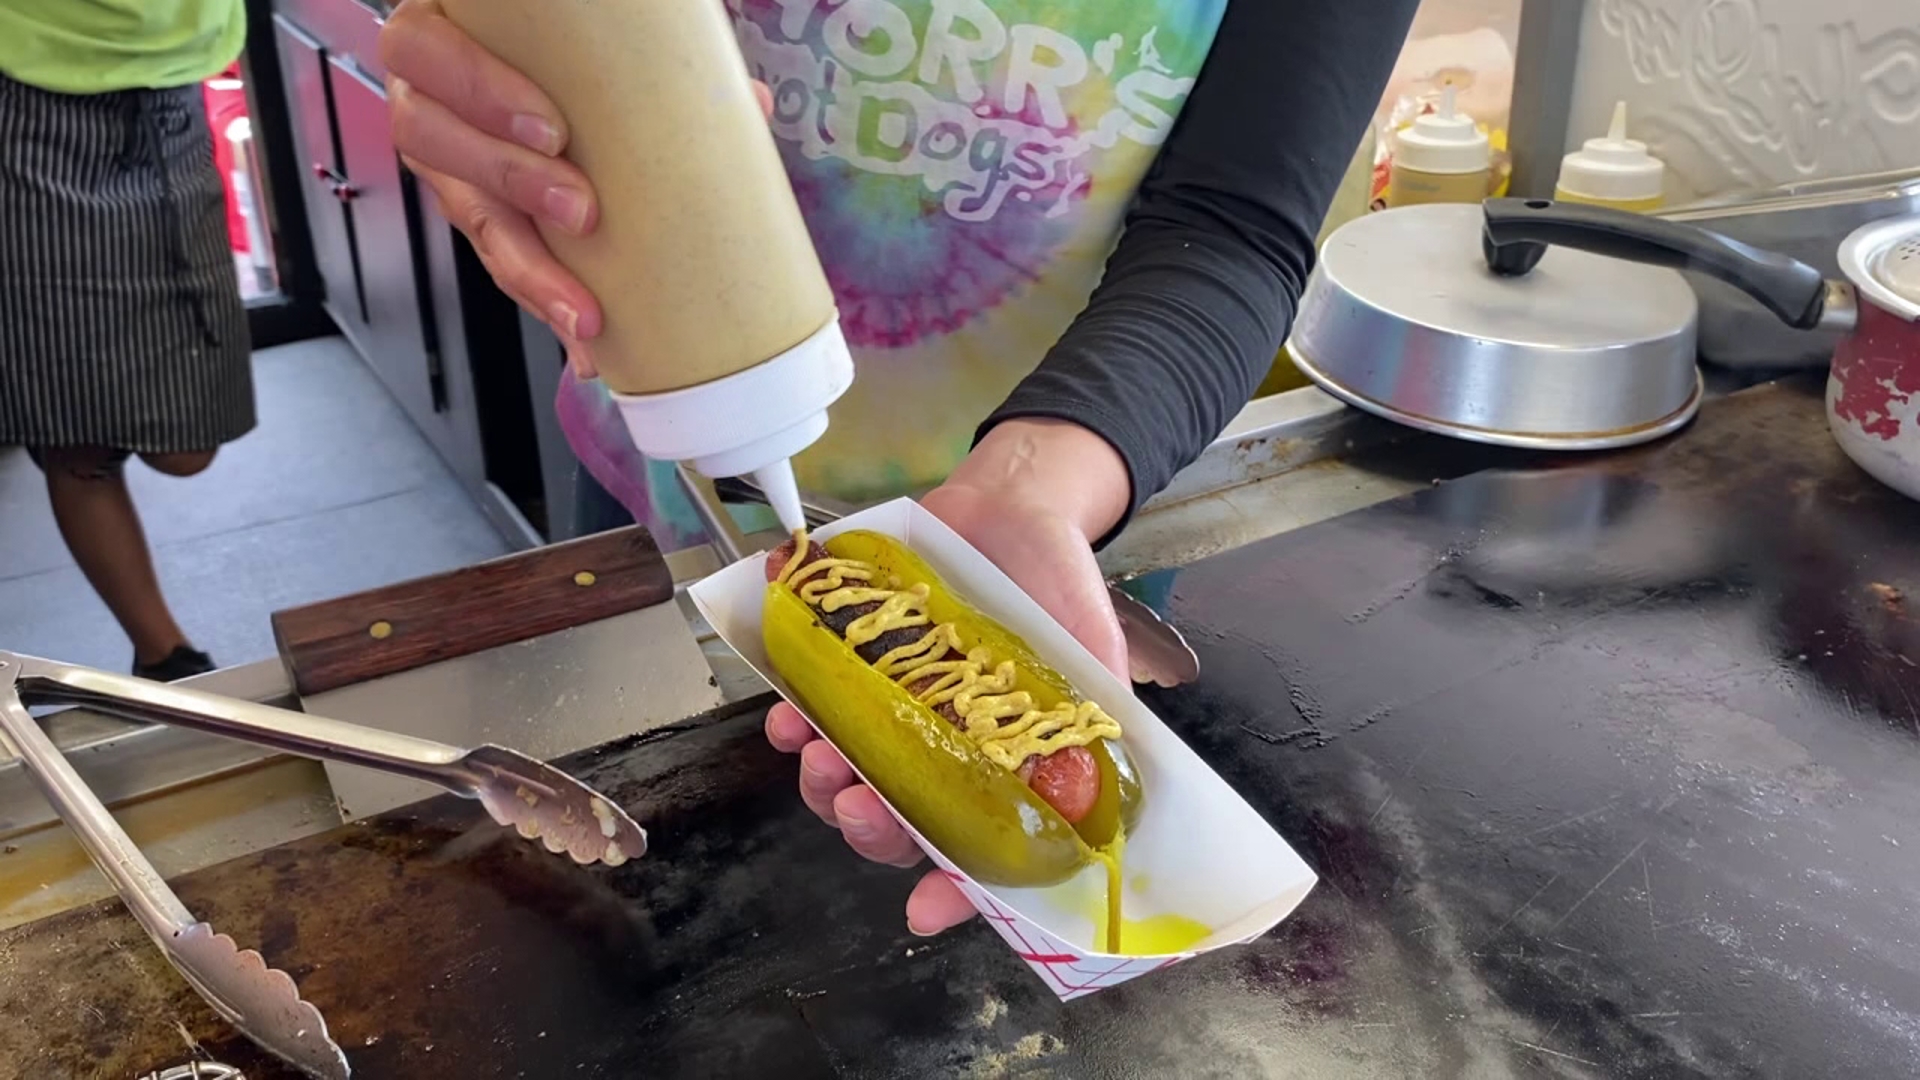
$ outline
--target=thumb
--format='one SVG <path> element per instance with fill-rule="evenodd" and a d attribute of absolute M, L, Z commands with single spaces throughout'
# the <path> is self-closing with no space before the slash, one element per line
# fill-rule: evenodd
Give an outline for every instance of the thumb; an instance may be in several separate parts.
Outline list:
<path fill-rule="evenodd" d="M 1097 659 L 1125 685 L 1131 685 L 1131 670 L 1128 648 L 1119 624 L 1108 612 L 1108 624 L 1103 628 L 1102 639 L 1099 645 L 1088 644 L 1089 649 Z"/>
<path fill-rule="evenodd" d="M 1131 673 L 1127 642 L 1112 605 L 1105 581 L 1096 571 L 1087 584 L 1090 594 L 1082 604 L 1075 605 L 1078 615 L 1066 628 L 1104 666 L 1126 685 L 1131 685 Z"/>
<path fill-rule="evenodd" d="M 765 116 L 771 120 L 774 103 L 772 92 L 765 82 L 753 80 L 753 91 Z"/>
<path fill-rule="evenodd" d="M 579 342 L 565 340 L 565 350 L 568 362 L 573 370 L 575 377 L 583 381 L 589 381 L 598 377 L 597 365 L 589 346 Z"/>

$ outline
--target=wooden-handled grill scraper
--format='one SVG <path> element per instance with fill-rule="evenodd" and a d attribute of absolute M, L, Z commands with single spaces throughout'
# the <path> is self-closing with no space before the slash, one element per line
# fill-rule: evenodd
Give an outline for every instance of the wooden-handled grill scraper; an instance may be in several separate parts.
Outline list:
<path fill-rule="evenodd" d="M 457 745 L 502 744 L 548 761 L 696 716 L 722 704 L 712 671 L 677 602 L 671 572 L 647 530 L 631 527 L 512 555 L 429 577 L 274 614 L 275 639 L 304 711 Z M 328 777 L 345 821 L 360 820 L 437 794 L 435 787 L 406 776 L 329 762 Z"/>

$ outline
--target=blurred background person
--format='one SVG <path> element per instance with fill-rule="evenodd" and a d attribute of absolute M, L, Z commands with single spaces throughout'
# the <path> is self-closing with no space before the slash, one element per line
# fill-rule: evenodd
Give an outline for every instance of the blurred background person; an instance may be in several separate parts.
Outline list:
<path fill-rule="evenodd" d="M 0 445 L 24 446 L 44 473 L 54 515 L 75 561 L 133 643 L 133 673 L 167 682 L 213 670 L 213 661 L 193 645 L 168 608 L 123 470 L 134 455 L 161 473 L 186 477 L 207 469 L 219 449 L 256 425 L 247 319 L 228 242 L 224 198 L 199 85 L 239 57 L 247 30 L 242 0 L 0 0 Z"/>

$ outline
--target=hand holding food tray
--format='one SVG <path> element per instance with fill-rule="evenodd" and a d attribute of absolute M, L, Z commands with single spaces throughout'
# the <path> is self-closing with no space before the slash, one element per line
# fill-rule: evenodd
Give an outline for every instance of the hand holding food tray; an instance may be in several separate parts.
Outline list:
<path fill-rule="evenodd" d="M 1312 888 L 1316 877 L 1287 843 L 1055 620 L 965 541 L 913 501 L 899 500 L 843 519 L 809 538 L 827 547 L 771 568 L 767 555 L 750 557 L 693 586 L 692 598 L 719 635 L 801 712 L 887 804 L 922 848 L 1060 998 L 1073 999 L 1201 953 L 1258 937 L 1286 918 Z M 1013 708 L 955 707 L 957 682 L 984 695 L 1002 688 L 1025 697 Z M 1023 734 L 1004 737 L 978 719 L 996 712 Z M 856 605 L 868 620 L 857 629 L 841 609 Z"/>

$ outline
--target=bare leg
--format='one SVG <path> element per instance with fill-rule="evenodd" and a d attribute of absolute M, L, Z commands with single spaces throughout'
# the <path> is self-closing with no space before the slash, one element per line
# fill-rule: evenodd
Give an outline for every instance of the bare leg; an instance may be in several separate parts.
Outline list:
<path fill-rule="evenodd" d="M 139 514 L 128 491 L 123 467 L 111 452 L 92 448 L 61 448 L 42 452 L 51 503 L 61 533 L 75 561 L 133 643 L 137 663 L 155 664 L 190 642 L 174 618 L 161 592 Z"/>
<path fill-rule="evenodd" d="M 142 454 L 142 459 L 148 466 L 161 473 L 175 477 L 190 477 L 200 473 L 210 466 L 216 455 L 216 451 L 199 451 L 184 453 L 160 454 Z"/>

